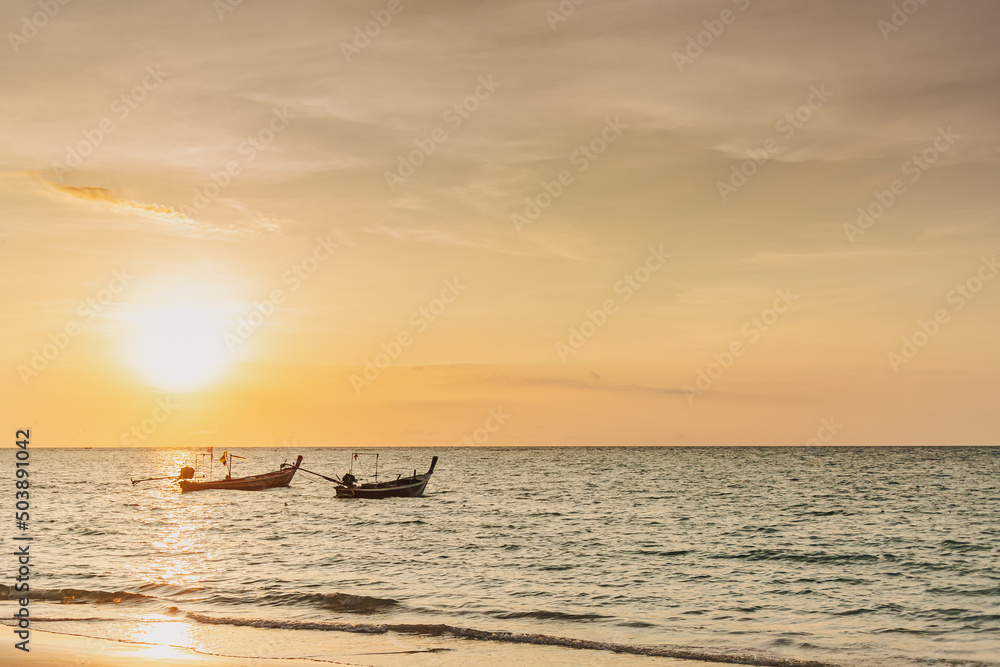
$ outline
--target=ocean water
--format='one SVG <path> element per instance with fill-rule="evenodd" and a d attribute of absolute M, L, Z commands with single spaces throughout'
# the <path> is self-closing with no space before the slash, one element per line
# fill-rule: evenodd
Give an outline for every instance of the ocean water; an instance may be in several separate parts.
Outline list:
<path fill-rule="evenodd" d="M 32 627 L 89 636 L 143 641 L 144 621 L 167 621 L 178 646 L 207 626 L 268 629 L 270 650 L 284 657 L 324 657 L 317 638 L 333 633 L 394 631 L 462 636 L 468 641 L 514 639 L 580 646 L 581 665 L 606 644 L 637 653 L 735 659 L 764 665 L 799 660 L 839 665 L 1000 664 L 1000 449 L 986 448 L 393 448 L 380 450 L 380 476 L 426 470 L 432 454 L 441 457 L 423 499 L 337 500 L 330 484 L 300 471 L 289 488 L 257 492 L 215 491 L 181 494 L 173 482 L 130 483 L 128 479 L 172 474 L 193 462 L 195 450 L 61 449 L 32 451 Z M 266 472 L 302 453 L 304 468 L 329 475 L 346 473 L 351 453 L 340 448 L 230 449 L 248 459 L 237 462 L 233 476 Z M 0 580 L 0 611 L 9 619 L 13 604 L 9 581 Z M 244 641 L 218 650 L 253 656 L 259 649 Z M 13 450 L 1 455 L 13 470 Z"/>

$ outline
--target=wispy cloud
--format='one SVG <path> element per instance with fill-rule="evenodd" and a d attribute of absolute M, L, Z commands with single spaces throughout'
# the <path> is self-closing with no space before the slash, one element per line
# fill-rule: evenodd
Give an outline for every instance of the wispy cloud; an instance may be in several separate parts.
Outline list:
<path fill-rule="evenodd" d="M 75 202 L 107 207 L 112 212 L 123 216 L 134 215 L 159 223 L 167 229 L 196 236 L 209 234 L 227 237 L 278 231 L 287 220 L 277 220 L 254 212 L 238 201 L 230 202 L 230 207 L 236 211 L 239 220 L 222 226 L 193 218 L 168 205 L 152 202 L 142 202 L 118 196 L 108 188 L 97 186 L 76 186 L 59 184 L 44 180 L 37 172 L 26 172 L 21 175 L 40 179 L 45 190 L 63 199 L 67 198 Z"/>
<path fill-rule="evenodd" d="M 606 383 L 598 381 L 592 382 L 584 380 L 580 380 L 557 378 L 535 378 L 512 379 L 509 383 L 522 386 L 555 387 L 576 390 L 616 393 L 662 394 L 683 395 L 683 390 L 678 388 L 652 386 L 636 384 L 620 384 Z"/>
<path fill-rule="evenodd" d="M 194 221 L 169 206 L 153 203 L 144 203 L 117 197 L 107 188 L 91 186 L 79 187 L 49 183 L 50 187 L 60 193 L 80 200 L 111 205 L 113 210 L 121 212 L 135 213 L 144 217 L 170 222 L 193 224 Z"/>

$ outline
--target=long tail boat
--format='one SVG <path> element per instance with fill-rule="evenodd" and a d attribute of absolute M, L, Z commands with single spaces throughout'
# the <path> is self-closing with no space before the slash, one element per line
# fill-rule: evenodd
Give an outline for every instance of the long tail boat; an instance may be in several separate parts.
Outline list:
<path fill-rule="evenodd" d="M 287 487 L 299 468 L 303 457 L 299 455 L 294 464 L 283 463 L 278 471 L 240 478 L 230 478 L 208 481 L 202 481 L 190 479 L 180 479 L 179 484 L 182 492 L 189 492 L 212 489 L 220 489 L 254 491 L 280 487 Z"/>
<path fill-rule="evenodd" d="M 391 497 L 416 497 L 422 495 L 435 467 L 438 457 L 434 455 L 427 473 L 417 474 L 415 470 L 413 475 L 403 478 L 398 476 L 396 480 L 377 482 L 377 471 L 374 482 L 358 483 L 357 479 L 349 472 L 342 477 L 340 483 L 335 486 L 337 498 L 362 498 L 375 499 Z"/>

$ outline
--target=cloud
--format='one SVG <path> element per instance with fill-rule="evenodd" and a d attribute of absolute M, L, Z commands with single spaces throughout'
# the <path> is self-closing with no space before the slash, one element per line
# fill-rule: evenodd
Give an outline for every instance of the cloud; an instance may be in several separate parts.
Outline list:
<path fill-rule="evenodd" d="M 107 203 L 112 205 L 112 210 L 118 212 L 132 212 L 152 219 L 189 224 L 193 225 L 194 221 L 173 208 L 159 204 L 142 203 L 117 197 L 111 191 L 106 188 L 90 186 L 80 187 L 49 183 L 50 187 L 58 192 L 80 200 L 101 203 Z"/>
<path fill-rule="evenodd" d="M 636 384 L 595 384 L 579 380 L 555 378 L 525 378 L 519 381 L 513 379 L 512 383 L 524 386 L 536 386 L 555 387 L 576 390 L 616 393 L 663 394 L 684 395 L 683 389 L 667 387 L 660 387 Z"/>
<path fill-rule="evenodd" d="M 96 186 L 71 186 L 45 181 L 46 187 L 62 195 L 80 201 L 101 205 L 109 205 L 112 212 L 138 215 L 147 219 L 168 224 L 173 229 L 201 234 L 206 233 L 229 235 L 244 233 L 271 232 L 279 230 L 282 224 L 292 222 L 288 220 L 270 218 L 254 212 L 240 202 L 227 201 L 238 212 L 239 222 L 222 227 L 193 219 L 178 210 L 164 204 L 140 202 L 116 196 L 110 189 Z M 27 171 L 25 175 L 34 175 Z"/>

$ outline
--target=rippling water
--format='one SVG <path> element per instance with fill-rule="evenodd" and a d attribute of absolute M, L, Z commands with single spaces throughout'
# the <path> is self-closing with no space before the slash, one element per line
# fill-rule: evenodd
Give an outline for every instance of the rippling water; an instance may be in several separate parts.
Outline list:
<path fill-rule="evenodd" d="M 61 619 L 48 627 L 97 636 L 113 635 L 131 619 L 165 616 L 187 624 L 247 624 L 293 631 L 374 630 L 387 624 L 405 631 L 436 632 L 428 625 L 446 625 L 486 639 L 492 631 L 522 632 L 708 655 L 743 653 L 846 664 L 928 664 L 929 659 L 987 663 L 1000 657 L 1000 452 L 990 448 L 642 448 L 422 449 L 382 449 L 381 473 L 424 471 L 433 453 L 441 458 L 423 499 L 335 500 L 332 485 L 300 472 L 289 488 L 257 493 L 217 491 L 181 494 L 170 481 L 130 485 L 129 478 L 174 474 L 194 459 L 192 450 L 35 450 L 32 454 L 34 565 L 35 618 Z M 326 474 L 346 472 L 350 455 L 344 449 L 244 449 L 235 476 L 270 470 L 301 452 L 304 467 Z"/>

